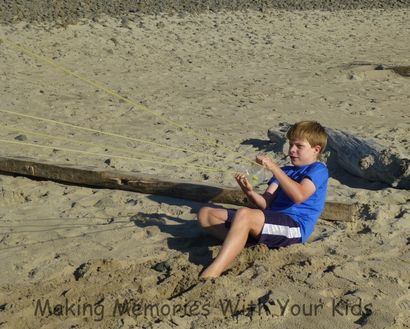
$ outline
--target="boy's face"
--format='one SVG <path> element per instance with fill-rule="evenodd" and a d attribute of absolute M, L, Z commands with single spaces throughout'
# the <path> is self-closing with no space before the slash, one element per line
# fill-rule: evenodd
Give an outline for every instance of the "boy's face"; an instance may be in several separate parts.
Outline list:
<path fill-rule="evenodd" d="M 290 142 L 288 154 L 290 158 L 292 164 L 296 166 L 301 166 L 313 163 L 317 161 L 320 154 L 321 147 L 318 145 L 312 147 L 306 139 L 296 139 L 288 141 Z"/>

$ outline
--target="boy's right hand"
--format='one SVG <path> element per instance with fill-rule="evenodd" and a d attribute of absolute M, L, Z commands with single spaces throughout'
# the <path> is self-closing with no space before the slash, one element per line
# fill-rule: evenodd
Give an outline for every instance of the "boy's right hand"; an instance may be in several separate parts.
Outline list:
<path fill-rule="evenodd" d="M 236 173 L 234 177 L 240 187 L 245 194 L 251 192 L 253 189 L 252 185 L 250 183 L 247 178 L 245 174 L 241 173 Z"/>

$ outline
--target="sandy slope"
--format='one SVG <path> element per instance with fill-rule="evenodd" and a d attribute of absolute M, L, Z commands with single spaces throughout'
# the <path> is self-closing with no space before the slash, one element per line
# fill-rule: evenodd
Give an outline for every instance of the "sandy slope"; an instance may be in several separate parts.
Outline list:
<path fill-rule="evenodd" d="M 50 27 L 48 23 L 22 23 L 1 26 L 0 36 L 22 44 L 86 77 L 96 80 L 159 115 L 154 115 L 104 92 L 101 88 L 85 84 L 2 44 L 0 53 L 2 109 L 33 115 L 166 144 L 168 148 L 124 140 L 1 113 L 1 139 L 31 143 L 104 153 L 105 157 L 83 156 L 68 152 L 1 143 L 1 155 L 22 155 L 42 159 L 151 173 L 161 176 L 233 185 L 232 170 L 249 165 L 246 159 L 237 165 L 238 152 L 251 160 L 257 152 L 275 150 L 267 141 L 266 131 L 280 122 L 294 122 L 303 118 L 318 120 L 327 126 L 376 140 L 406 158 L 409 154 L 409 100 L 410 80 L 389 70 L 375 71 L 368 64 L 409 65 L 409 9 L 387 11 L 367 10 L 328 12 L 317 11 L 289 12 L 282 11 L 209 13 L 181 16 L 137 16 L 127 21 L 106 17 L 61 28 Z M 148 325 L 159 328 L 176 327 L 326 328 L 330 326 L 338 328 L 403 328 L 409 321 L 409 192 L 363 181 L 338 171 L 329 183 L 329 199 L 364 202 L 361 219 L 351 224 L 321 222 L 308 244 L 275 251 L 259 248 L 246 250 L 226 275 L 216 281 L 198 282 L 197 275 L 220 247 L 197 229 L 194 215 L 201 205 L 185 201 L 114 191 L 80 188 L 1 175 L 0 224 L 0 284 L 0 327 L 54 328 L 60 326 L 117 328 Z M 34 314 L 38 300 L 44 304 L 47 298 L 52 306 L 59 303 L 94 304 L 93 313 L 42 316 Z M 137 305 L 156 304 L 163 312 L 130 316 L 113 314 L 116 301 L 134 298 Z M 178 160 L 183 164 L 207 166 L 220 172 L 164 165 Z M 228 300 L 242 308 L 233 315 L 222 312 Z M 113 158 L 114 154 L 148 159 L 155 162 L 142 162 Z M 28 130 L 64 137 L 70 141 L 29 134 Z M 229 146 L 235 153 L 211 146 L 208 139 Z M 257 313 L 249 303 L 258 301 L 267 307 Z M 286 163 L 283 153 L 271 153 L 279 163 Z M 171 316 L 166 311 L 182 305 L 185 309 Z M 316 308 L 316 314 L 309 315 L 310 305 Z M 170 160 L 153 160 L 156 155 Z M 280 306 L 290 302 L 283 313 Z M 26 131 L 11 131 L 12 126 Z M 77 144 L 76 139 L 92 144 Z M 173 126 L 170 120 L 185 128 Z"/>

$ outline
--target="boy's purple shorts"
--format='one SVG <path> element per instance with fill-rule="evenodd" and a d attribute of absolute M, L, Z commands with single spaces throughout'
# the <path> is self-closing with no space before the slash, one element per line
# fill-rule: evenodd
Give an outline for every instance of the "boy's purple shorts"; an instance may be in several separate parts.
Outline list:
<path fill-rule="evenodd" d="M 265 244 L 269 248 L 275 249 L 273 248 L 285 247 L 297 243 L 301 243 L 301 230 L 299 224 L 289 216 L 276 211 L 266 210 L 262 210 L 265 216 L 265 221 L 261 233 L 258 237 L 251 237 L 248 242 L 259 244 Z M 225 223 L 225 227 L 230 228 L 232 222 L 234 218 L 236 211 L 235 209 L 227 209 L 228 213 L 228 218 Z"/>

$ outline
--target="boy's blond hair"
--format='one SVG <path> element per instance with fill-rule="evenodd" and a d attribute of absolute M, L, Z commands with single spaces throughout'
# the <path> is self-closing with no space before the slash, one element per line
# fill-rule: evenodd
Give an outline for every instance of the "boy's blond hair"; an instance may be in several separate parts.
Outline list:
<path fill-rule="evenodd" d="M 322 154 L 326 147 L 328 135 L 326 132 L 324 127 L 319 123 L 315 121 L 302 121 L 294 124 L 288 131 L 286 136 L 289 140 L 302 139 L 306 139 L 312 147 L 318 145 L 321 147 L 319 155 Z"/>

